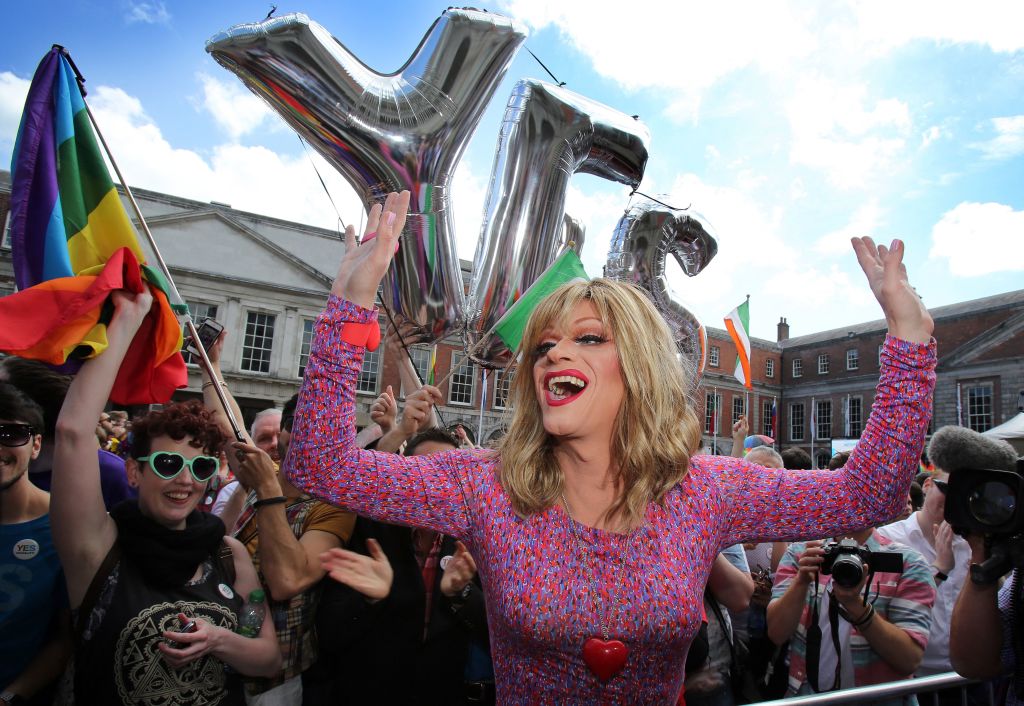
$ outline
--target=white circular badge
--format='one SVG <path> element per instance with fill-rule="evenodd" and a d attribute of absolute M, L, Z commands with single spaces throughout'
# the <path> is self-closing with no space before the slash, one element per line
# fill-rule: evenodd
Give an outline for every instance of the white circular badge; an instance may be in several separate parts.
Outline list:
<path fill-rule="evenodd" d="M 441 558 L 439 564 L 442 571 L 446 569 L 449 563 L 453 558 L 450 554 Z"/>
<path fill-rule="evenodd" d="M 218 585 L 218 589 L 222 596 L 227 599 L 233 599 L 235 595 L 231 587 L 226 584 L 222 583 Z"/>
<path fill-rule="evenodd" d="M 24 539 L 15 542 L 13 550 L 13 555 L 16 559 L 23 560 L 29 560 L 35 557 L 39 552 L 39 545 L 37 541 L 33 539 Z"/>

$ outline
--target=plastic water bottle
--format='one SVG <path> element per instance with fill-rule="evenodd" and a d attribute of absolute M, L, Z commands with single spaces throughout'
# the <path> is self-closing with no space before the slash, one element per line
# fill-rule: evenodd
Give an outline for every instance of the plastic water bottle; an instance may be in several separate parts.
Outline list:
<path fill-rule="evenodd" d="M 263 590 L 257 589 L 250 592 L 248 599 L 244 604 L 239 616 L 239 633 L 245 637 L 254 638 L 258 637 L 263 623 L 266 611 L 265 594 Z"/>

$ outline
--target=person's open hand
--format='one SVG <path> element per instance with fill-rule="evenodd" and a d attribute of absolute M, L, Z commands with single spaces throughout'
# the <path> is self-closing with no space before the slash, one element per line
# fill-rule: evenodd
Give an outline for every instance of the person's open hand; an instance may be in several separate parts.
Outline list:
<path fill-rule="evenodd" d="M 371 556 L 363 555 L 346 549 L 334 548 L 320 555 L 321 566 L 334 580 L 346 585 L 373 601 L 381 600 L 389 594 L 393 579 L 393 569 L 376 539 L 368 539 L 366 544 Z"/>
<path fill-rule="evenodd" d="M 383 205 L 376 204 L 371 208 L 362 242 L 356 243 L 354 226 L 347 226 L 345 240 L 346 250 L 332 288 L 333 294 L 365 308 L 373 307 L 377 289 L 394 256 L 398 240 L 406 221 L 410 196 L 408 190 L 400 193 L 391 192 L 387 197 Z"/>
<path fill-rule="evenodd" d="M 872 291 L 881 306 L 888 324 L 889 333 L 895 337 L 915 343 L 926 344 L 930 341 L 934 326 L 932 318 L 914 289 L 909 283 L 906 268 L 903 262 L 905 244 L 900 240 L 893 240 L 891 246 L 876 245 L 870 237 L 851 238 L 852 245 Z"/>

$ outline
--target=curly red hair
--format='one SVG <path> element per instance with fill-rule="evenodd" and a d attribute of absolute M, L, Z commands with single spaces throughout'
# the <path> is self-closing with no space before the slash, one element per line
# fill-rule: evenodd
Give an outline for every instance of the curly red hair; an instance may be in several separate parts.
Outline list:
<path fill-rule="evenodd" d="M 166 436 L 177 441 L 190 437 L 189 444 L 209 455 L 217 455 L 227 438 L 199 400 L 189 400 L 184 402 L 175 403 L 137 418 L 132 423 L 131 456 L 136 459 L 149 455 L 153 438 Z"/>

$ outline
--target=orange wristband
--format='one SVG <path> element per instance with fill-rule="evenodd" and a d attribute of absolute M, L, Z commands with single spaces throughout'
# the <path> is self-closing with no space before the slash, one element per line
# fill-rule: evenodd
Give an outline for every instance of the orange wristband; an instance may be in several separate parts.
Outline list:
<path fill-rule="evenodd" d="M 364 347 L 370 351 L 375 351 L 379 346 L 381 338 L 379 324 L 375 322 L 360 323 L 354 322 L 344 322 L 340 338 L 340 340 L 351 345 Z"/>

